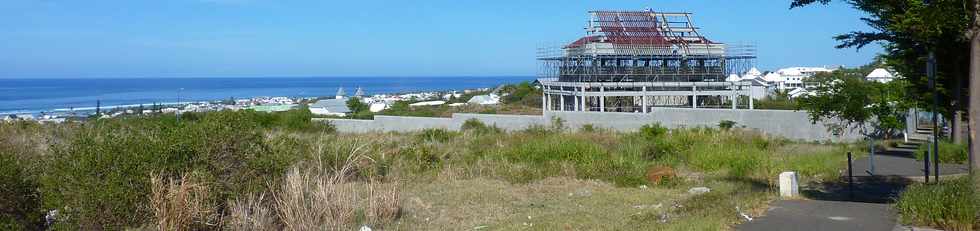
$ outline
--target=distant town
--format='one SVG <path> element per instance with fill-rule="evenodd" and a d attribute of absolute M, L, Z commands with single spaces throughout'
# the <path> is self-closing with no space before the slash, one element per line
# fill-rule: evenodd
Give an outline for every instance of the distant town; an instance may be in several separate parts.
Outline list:
<path fill-rule="evenodd" d="M 113 105 L 74 109 L 56 109 L 48 112 L 34 113 L 24 113 L 0 115 L 0 121 L 34 121 L 42 123 L 60 123 L 70 119 L 75 120 L 86 120 L 98 115 L 98 118 L 110 118 L 131 115 L 167 114 L 193 112 L 205 112 L 227 110 L 253 110 L 261 112 L 278 112 L 296 109 L 305 104 L 313 115 L 344 117 L 351 112 L 346 103 L 351 98 L 357 98 L 369 106 L 371 112 L 379 112 L 389 108 L 396 102 L 409 101 L 413 107 L 446 105 L 454 107 L 468 104 L 493 105 L 500 103 L 500 94 L 492 88 L 482 88 L 447 91 L 435 91 L 383 94 L 364 96 L 363 89 L 357 88 L 350 97 L 343 88 L 339 88 L 335 96 L 313 97 L 304 97 L 264 96 L 245 99 L 233 99 L 155 104 L 127 105 Z M 791 98 L 813 94 L 812 86 L 808 85 L 808 79 L 819 73 L 828 73 L 838 69 L 825 67 L 791 67 L 763 72 L 753 67 L 741 75 L 733 74 L 726 78 L 724 82 L 738 82 L 749 85 L 749 95 L 752 99 L 760 100 L 782 92 Z M 878 67 L 865 77 L 868 81 L 888 82 L 896 78 L 892 71 Z M 470 93 L 486 93 L 474 96 L 465 103 L 449 103 L 450 99 L 457 98 Z"/>
<path fill-rule="evenodd" d="M 244 99 L 233 99 L 167 103 L 159 104 L 121 105 L 98 106 L 89 108 L 69 109 L 56 109 L 49 112 L 31 113 L 23 113 L 0 115 L 0 121 L 8 122 L 19 121 L 35 121 L 41 123 L 61 123 L 71 119 L 80 121 L 95 118 L 112 118 L 130 115 L 168 114 L 194 112 L 207 112 L 227 110 L 253 110 L 261 112 L 279 112 L 297 109 L 304 105 L 308 107 L 312 114 L 320 116 L 344 116 L 351 112 L 347 105 L 347 101 L 351 98 L 358 98 L 361 102 L 370 105 L 370 112 L 379 112 L 392 106 L 395 102 L 402 101 L 412 102 L 409 106 L 435 106 L 447 104 L 450 99 L 457 98 L 468 93 L 487 93 L 473 97 L 466 103 L 450 103 L 449 106 L 461 106 L 467 104 L 492 105 L 500 102 L 500 97 L 493 92 L 494 88 L 482 88 L 448 91 L 435 91 L 383 94 L 377 94 L 370 96 L 364 96 L 363 89 L 357 88 L 354 94 L 349 96 L 343 88 L 339 88 L 335 96 L 315 97 L 305 97 L 263 96 Z"/>

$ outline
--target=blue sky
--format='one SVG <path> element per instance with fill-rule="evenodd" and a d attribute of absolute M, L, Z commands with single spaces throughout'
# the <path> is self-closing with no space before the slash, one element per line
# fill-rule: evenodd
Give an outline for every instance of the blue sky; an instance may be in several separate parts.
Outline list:
<path fill-rule="evenodd" d="M 834 35 L 853 30 L 869 30 L 858 19 L 862 13 L 840 3 L 789 10 L 789 0 L 585 1 L 556 0 L 490 1 L 449 0 L 427 1 L 317 1 L 295 0 L 175 0 L 153 1 L 113 0 L 5 0 L 0 7 L 0 78 L 185 77 L 355 76 L 476 76 L 531 75 L 536 74 L 535 48 L 544 44 L 573 40 L 583 35 L 588 9 L 641 10 L 648 7 L 660 11 L 687 11 L 695 13 L 694 20 L 710 40 L 731 43 L 755 43 L 759 48 L 757 64 L 763 71 L 790 66 L 854 66 L 866 63 L 882 49 L 877 45 L 860 49 L 835 49 Z"/>

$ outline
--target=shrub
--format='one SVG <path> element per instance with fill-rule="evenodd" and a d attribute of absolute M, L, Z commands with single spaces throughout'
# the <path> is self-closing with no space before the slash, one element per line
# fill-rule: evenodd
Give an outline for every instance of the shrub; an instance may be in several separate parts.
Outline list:
<path fill-rule="evenodd" d="M 914 184 L 905 191 L 901 193 L 896 206 L 903 220 L 914 224 L 935 226 L 950 230 L 972 230 L 977 222 L 977 216 L 980 211 L 980 203 L 974 180 L 970 177 L 962 177 L 957 179 L 942 181 L 937 184 Z"/>
<path fill-rule="evenodd" d="M 565 124 L 565 120 L 559 117 L 553 117 L 552 120 L 552 129 L 557 132 L 563 132 L 566 128 Z"/>
<path fill-rule="evenodd" d="M 121 229 L 134 224 L 143 224 L 151 219 L 146 195 L 150 195 L 152 187 L 150 179 L 154 173 L 166 178 L 178 177 L 185 172 L 198 172 L 202 178 L 212 182 L 212 195 L 216 201 L 224 201 L 238 194 L 265 190 L 267 181 L 279 177 L 296 158 L 296 154 L 273 149 L 258 128 L 262 120 L 252 112 L 245 111 L 235 112 L 228 111 L 208 114 L 199 121 L 189 121 L 176 124 L 173 117 L 102 120 L 86 123 L 74 137 L 64 144 L 57 145 L 41 179 L 41 190 L 45 199 L 45 208 L 66 208 L 67 225 L 77 229 Z"/>
<path fill-rule="evenodd" d="M 516 182 L 526 182 L 560 174 L 564 165 L 570 165 L 574 170 L 575 176 L 582 179 L 595 179 L 606 180 L 621 185 L 633 186 L 645 183 L 644 175 L 646 164 L 639 156 L 621 155 L 607 151 L 606 148 L 588 139 L 565 135 L 555 135 L 551 136 L 534 137 L 521 144 L 513 146 L 504 151 L 503 156 L 509 161 L 528 165 L 531 169 L 520 169 L 512 173 Z"/>
<path fill-rule="evenodd" d="M 968 154 L 968 145 L 964 143 L 965 144 L 956 144 L 948 140 L 940 140 L 939 145 L 939 159 L 940 163 L 965 163 L 969 159 Z M 928 142 L 920 145 L 914 154 L 917 160 L 923 160 L 927 153 L 932 152 L 932 150 L 928 150 L 930 146 Z M 933 156 L 929 158 L 932 160 Z"/>
<path fill-rule="evenodd" d="M 649 138 L 654 138 L 659 137 L 667 133 L 668 129 L 667 128 L 662 126 L 658 123 L 653 123 L 655 124 L 650 124 L 644 125 L 639 128 L 639 134 L 644 137 Z"/>
<path fill-rule="evenodd" d="M 736 123 L 735 121 L 727 120 L 723 120 L 719 122 L 719 129 L 727 131 L 728 130 L 732 128 L 736 125 Z"/>
<path fill-rule="evenodd" d="M 485 124 L 479 120 L 474 118 L 472 118 L 467 120 L 462 124 L 460 129 L 465 132 L 473 132 L 479 134 L 489 134 L 502 133 L 501 129 L 495 126 L 489 126 Z"/>
<path fill-rule="evenodd" d="M 457 133 L 449 131 L 445 129 L 425 129 L 416 135 L 422 140 L 430 142 L 446 142 L 450 140 L 457 135 L 455 134 Z"/>
<path fill-rule="evenodd" d="M 598 131 L 597 130 L 593 124 L 584 124 L 579 130 L 579 131 L 584 132 L 590 133 L 594 132 Z"/>
<path fill-rule="evenodd" d="M 13 154 L 4 150 L 0 150 L 0 229 L 9 230 L 21 230 L 38 229 L 40 226 L 39 222 L 42 215 L 40 195 L 37 191 L 38 184 L 35 178 L 31 177 L 25 168 L 26 163 L 20 160 Z"/>

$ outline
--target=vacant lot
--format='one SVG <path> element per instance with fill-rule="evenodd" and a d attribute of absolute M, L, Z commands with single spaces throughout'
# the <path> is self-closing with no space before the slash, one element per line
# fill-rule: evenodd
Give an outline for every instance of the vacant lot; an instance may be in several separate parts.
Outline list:
<path fill-rule="evenodd" d="M 748 131 L 699 128 L 669 130 L 654 124 L 627 134 L 591 127 L 570 130 L 560 123 L 510 133 L 478 122 L 467 122 L 462 132 L 430 130 L 408 133 L 336 134 L 330 125 L 309 123 L 308 113 L 264 114 L 244 111 L 190 115 L 177 122 L 171 116 L 127 118 L 52 125 L 0 123 L 0 189 L 0 227 L 14 229 L 120 229 L 291 230 L 320 229 L 353 230 L 365 225 L 375 229 L 402 230 L 508 230 L 520 229 L 559 230 L 619 230 L 623 229 L 702 230 L 727 229 L 747 216 L 756 216 L 774 196 L 774 176 L 786 169 L 801 172 L 804 182 L 836 179 L 850 145 L 801 143 L 766 137 Z M 707 187 L 711 192 L 688 192 L 697 187 Z"/>

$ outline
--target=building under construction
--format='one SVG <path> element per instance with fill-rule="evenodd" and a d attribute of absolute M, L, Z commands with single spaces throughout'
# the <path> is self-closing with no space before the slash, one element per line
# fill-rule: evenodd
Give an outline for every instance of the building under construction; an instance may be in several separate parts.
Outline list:
<path fill-rule="evenodd" d="M 591 11 L 585 36 L 575 41 L 558 46 L 539 48 L 538 55 L 541 71 L 539 80 L 544 90 L 544 110 L 552 111 L 649 112 L 653 107 L 728 108 L 753 108 L 749 92 L 750 82 L 725 82 L 727 76 L 744 72 L 754 64 L 755 48 L 746 44 L 737 46 L 711 41 L 701 34 L 691 20 L 691 13 L 671 13 L 647 11 Z"/>

